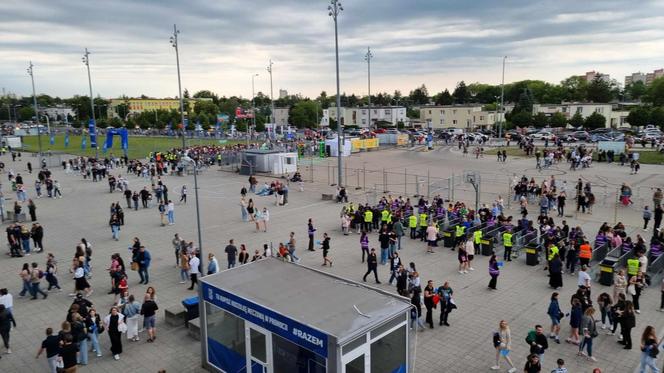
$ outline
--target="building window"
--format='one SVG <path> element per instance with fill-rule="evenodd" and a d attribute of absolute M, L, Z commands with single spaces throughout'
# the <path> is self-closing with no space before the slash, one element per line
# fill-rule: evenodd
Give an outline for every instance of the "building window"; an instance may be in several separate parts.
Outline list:
<path fill-rule="evenodd" d="M 366 110 L 363 109 L 362 111 L 362 115 L 366 115 Z"/>
<path fill-rule="evenodd" d="M 432 111 L 430 110 L 427 111 L 429 112 L 427 113 L 432 114 Z"/>
<path fill-rule="evenodd" d="M 440 119 L 440 124 L 443 125 L 443 119 Z"/>
<path fill-rule="evenodd" d="M 583 108 L 581 107 L 577 107 L 576 109 L 576 113 L 581 114 L 583 110 Z"/>
<path fill-rule="evenodd" d="M 480 121 L 483 121 L 484 119 L 484 117 L 482 116 L 480 116 Z"/>
<path fill-rule="evenodd" d="M 387 115 L 390 115 L 391 113 L 390 109 L 385 109 L 384 113 Z"/>
<path fill-rule="evenodd" d="M 297 372 L 320 373 L 326 373 L 326 363 L 325 359 L 311 351 L 297 345 L 283 338 L 276 334 L 272 334 L 273 362 L 274 372 Z"/>
<path fill-rule="evenodd" d="M 456 109 L 453 109 L 453 114 L 456 114 Z"/>
<path fill-rule="evenodd" d="M 597 113 L 601 113 L 599 114 L 603 113 L 603 107 L 597 107 L 595 111 Z"/>
<path fill-rule="evenodd" d="M 457 120 L 456 119 L 452 121 L 452 124 L 455 125 L 457 124 Z"/>
<path fill-rule="evenodd" d="M 243 320 L 205 301 L 207 317 L 208 359 L 210 363 L 225 371 L 239 371 L 245 369 L 246 365 L 245 329 Z"/>
<path fill-rule="evenodd" d="M 404 325 L 376 341 L 371 344 L 370 357 L 371 355 L 371 372 L 396 372 L 405 371 L 406 363 L 406 326 Z"/>
<path fill-rule="evenodd" d="M 362 124 L 366 124 L 366 119 L 362 119 Z"/>
<path fill-rule="evenodd" d="M 445 115 L 443 114 L 445 114 L 445 110 L 441 110 L 441 114 Z"/>

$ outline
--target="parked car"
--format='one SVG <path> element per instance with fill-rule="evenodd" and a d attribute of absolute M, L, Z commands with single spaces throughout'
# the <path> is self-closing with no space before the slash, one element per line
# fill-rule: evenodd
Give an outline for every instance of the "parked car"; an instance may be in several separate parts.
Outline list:
<path fill-rule="evenodd" d="M 555 136 L 554 135 L 553 133 L 546 131 L 543 130 L 536 133 L 534 133 L 530 136 L 535 140 L 553 140 Z"/>
<path fill-rule="evenodd" d="M 577 140 L 580 141 L 588 141 L 590 137 L 590 134 L 587 132 L 582 130 L 580 131 L 575 131 L 570 134 L 573 137 Z"/>

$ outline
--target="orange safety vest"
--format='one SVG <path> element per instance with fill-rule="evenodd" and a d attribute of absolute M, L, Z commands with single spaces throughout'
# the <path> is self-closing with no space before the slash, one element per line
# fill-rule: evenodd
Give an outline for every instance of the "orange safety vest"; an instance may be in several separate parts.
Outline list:
<path fill-rule="evenodd" d="M 580 258 L 584 258 L 591 259 L 592 257 L 592 250 L 590 245 L 588 244 L 582 244 L 580 247 L 580 251 L 579 256 Z"/>

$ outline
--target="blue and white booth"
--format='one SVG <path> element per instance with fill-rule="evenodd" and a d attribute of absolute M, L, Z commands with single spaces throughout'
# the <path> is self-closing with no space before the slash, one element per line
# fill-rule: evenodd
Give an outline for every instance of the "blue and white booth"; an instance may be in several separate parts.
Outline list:
<path fill-rule="evenodd" d="M 239 373 L 331 373 L 401 373 L 412 372 L 412 349 L 414 345 L 408 324 L 411 306 L 408 299 L 314 269 L 272 258 L 267 258 L 202 278 L 201 285 L 204 311 L 200 320 L 203 348 L 203 366 L 214 372 Z"/>

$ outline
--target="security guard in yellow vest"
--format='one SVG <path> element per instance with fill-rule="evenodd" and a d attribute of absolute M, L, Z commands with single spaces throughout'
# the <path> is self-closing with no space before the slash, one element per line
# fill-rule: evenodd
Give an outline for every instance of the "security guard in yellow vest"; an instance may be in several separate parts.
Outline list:
<path fill-rule="evenodd" d="M 503 257 L 504 261 L 511 261 L 511 257 L 513 244 L 512 241 L 513 235 L 510 230 L 508 230 L 504 232 L 502 236 L 503 240 L 504 251 L 504 255 Z"/>
<path fill-rule="evenodd" d="M 638 273 L 640 263 L 638 259 L 635 257 L 636 258 L 631 258 L 627 260 L 627 270 L 628 278 L 631 278 L 632 276 L 636 276 Z"/>
<path fill-rule="evenodd" d="M 372 228 L 373 218 L 373 212 L 369 209 L 367 208 L 364 213 L 364 230 L 367 232 L 371 232 Z"/>
<path fill-rule="evenodd" d="M 416 239 L 417 237 L 417 225 L 418 221 L 417 216 L 413 214 L 409 216 L 408 222 L 410 230 L 410 238 L 412 239 Z"/>
<path fill-rule="evenodd" d="M 420 240 L 423 241 L 425 240 L 426 232 L 426 230 L 428 226 L 428 215 L 424 212 L 419 214 L 419 228 L 420 226 L 419 232 L 420 236 Z"/>
<path fill-rule="evenodd" d="M 355 208 L 352 202 L 350 202 L 347 208 L 347 212 L 351 214 L 354 213 Z"/>
<path fill-rule="evenodd" d="M 461 224 L 460 224 L 456 226 L 455 238 L 456 236 L 455 242 L 455 246 L 459 245 L 465 238 L 465 229 L 466 229 L 465 225 Z M 454 250 L 454 247 L 451 249 Z"/>
<path fill-rule="evenodd" d="M 473 232 L 473 239 L 474 243 L 475 253 L 478 256 L 481 251 L 481 245 L 482 233 L 481 229 L 478 229 Z"/>
<path fill-rule="evenodd" d="M 390 214 L 388 210 L 386 209 L 384 209 L 381 213 L 381 222 L 385 224 L 388 222 L 389 216 Z"/>

